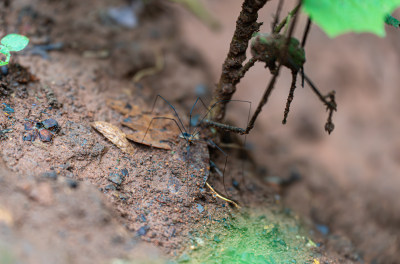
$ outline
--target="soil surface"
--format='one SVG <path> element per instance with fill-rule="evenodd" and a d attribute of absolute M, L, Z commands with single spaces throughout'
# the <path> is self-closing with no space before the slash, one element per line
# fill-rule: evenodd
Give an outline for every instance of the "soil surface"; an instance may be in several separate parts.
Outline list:
<path fill-rule="evenodd" d="M 336 128 L 331 138 L 323 133 L 325 114 L 320 104 L 307 89 L 298 89 L 287 127 L 280 127 L 289 75 L 283 74 L 277 96 L 257 124 L 255 131 L 247 140 L 252 149 L 246 151 L 236 135 L 227 135 L 220 142 L 210 132 L 207 139 L 213 138 L 226 154 L 204 139 L 203 132 L 188 150 L 186 141 L 176 136 L 166 142 L 168 149 L 159 149 L 132 142 L 133 151 L 124 151 L 92 127 L 94 121 L 103 121 L 116 126 L 127 135 L 135 132 L 121 123 L 133 122 L 150 111 L 157 94 L 162 95 L 180 113 L 188 113 L 198 95 L 208 104 L 222 64 L 240 5 L 240 1 L 204 1 L 222 24 L 220 32 L 212 32 L 181 7 L 156 0 L 147 6 L 133 5 L 140 23 L 136 26 L 124 26 L 110 16 L 111 8 L 126 5 L 126 1 L 89 0 L 47 1 L 19 0 L 1 8 L 1 36 L 13 32 L 28 36 L 31 44 L 25 51 L 12 55 L 12 63 L 1 70 L 0 97 L 0 263 L 142 263 L 163 263 L 168 259 L 175 259 L 198 246 L 198 234 L 216 227 L 216 219 L 227 219 L 241 210 L 219 198 L 204 183 L 208 182 L 219 193 L 235 200 L 242 206 L 283 212 L 283 204 L 295 210 L 293 219 L 310 229 L 309 236 L 320 245 L 314 252 L 321 263 L 395 263 L 398 258 L 398 204 L 396 197 L 395 171 L 398 167 L 398 151 L 393 137 L 396 133 L 394 96 L 395 70 L 399 61 L 391 53 L 400 42 L 395 32 L 390 32 L 386 41 L 363 35 L 365 54 L 358 50 L 360 59 L 344 62 L 353 51 L 345 48 L 361 41 L 354 36 L 330 41 L 315 26 L 310 36 L 306 69 L 324 91 L 337 89 L 340 112 L 334 116 Z M 265 86 L 267 74 L 259 67 L 242 84 L 237 97 L 257 103 L 261 87 Z M 246 115 L 243 106 L 229 108 L 229 120 L 234 124 L 245 126 Z M 159 99 L 153 111 L 163 117 L 173 114 L 172 107 Z M 382 47 L 382 54 L 374 61 L 368 57 L 376 46 Z M 189 124 L 188 114 L 179 114 L 182 124 Z M 112 107 L 110 100 L 121 105 L 118 109 Z M 271 18 L 268 10 L 259 17 Z M 382 57 L 392 60 L 387 67 Z M 200 104 L 194 111 L 205 112 Z M 47 125 L 54 120 L 59 127 Z M 367 79 L 365 73 L 373 74 Z"/>

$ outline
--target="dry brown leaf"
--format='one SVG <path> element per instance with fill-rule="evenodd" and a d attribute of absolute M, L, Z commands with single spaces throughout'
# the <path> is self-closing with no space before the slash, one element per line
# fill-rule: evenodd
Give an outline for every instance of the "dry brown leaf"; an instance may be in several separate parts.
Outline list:
<path fill-rule="evenodd" d="M 107 105 L 114 110 L 124 115 L 133 116 L 139 115 L 142 113 L 142 109 L 140 107 L 136 105 L 132 105 L 128 103 L 123 102 L 123 101 L 108 99 L 106 102 Z"/>
<path fill-rule="evenodd" d="M 143 144 L 149 146 L 157 148 L 169 150 L 171 149 L 170 145 L 166 142 L 165 143 L 162 139 L 153 137 L 154 134 L 148 133 L 145 138 L 143 141 L 143 139 L 145 132 L 146 131 L 138 131 L 135 133 L 126 135 L 127 139 L 131 140 L 137 143 Z"/>
<path fill-rule="evenodd" d="M 130 128 L 137 132 L 127 135 L 127 138 L 135 142 L 146 145 L 158 148 L 167 149 L 167 150 L 171 149 L 170 145 L 165 141 L 171 141 L 176 139 L 180 133 L 180 131 L 176 124 L 172 120 L 166 119 L 157 119 L 153 120 L 154 115 L 145 114 L 140 116 L 139 116 L 137 120 L 130 122 L 122 122 L 122 126 L 123 125 Z M 152 119 L 153 121 L 150 127 L 149 126 Z"/>
<path fill-rule="evenodd" d="M 154 147 L 168 150 L 171 149 L 170 145 L 166 142 L 175 140 L 181 132 L 179 128 L 175 122 L 176 118 L 172 114 L 158 115 L 151 113 L 144 113 L 138 105 L 131 105 L 118 100 L 111 100 L 107 100 L 107 105 L 111 108 L 126 116 L 130 116 L 132 121 L 130 122 L 122 122 L 122 125 L 130 128 L 136 132 L 126 135 L 128 139 L 138 143 Z M 158 119 L 157 117 L 163 117 Z M 146 134 L 146 137 L 143 139 Z"/>
<path fill-rule="evenodd" d="M 154 130 L 167 131 L 176 135 L 180 135 L 180 130 L 177 125 L 172 119 L 174 119 L 175 118 L 171 115 L 160 116 L 151 114 L 141 114 L 143 115 L 136 116 L 136 117 L 133 121 L 129 122 L 123 122 L 122 124 L 134 130 L 142 130 L 146 132 L 147 128 Z M 156 117 L 164 117 L 160 119 L 152 119 Z M 149 128 L 149 126 L 151 122 L 151 126 Z"/>
<path fill-rule="evenodd" d="M 119 148 L 125 153 L 129 154 L 133 154 L 134 153 L 134 149 L 131 143 L 126 139 L 126 135 L 117 127 L 109 123 L 101 121 L 97 121 L 92 123 L 91 124 L 93 128 L 94 128 Z"/>

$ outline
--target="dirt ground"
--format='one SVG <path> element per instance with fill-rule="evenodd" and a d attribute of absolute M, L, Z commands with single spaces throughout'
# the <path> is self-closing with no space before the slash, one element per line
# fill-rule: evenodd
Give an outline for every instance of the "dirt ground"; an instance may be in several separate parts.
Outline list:
<path fill-rule="evenodd" d="M 226 187 L 228 195 L 248 207 L 280 208 L 282 204 L 294 210 L 311 230 L 314 240 L 321 243 L 318 254 L 321 263 L 396 263 L 400 246 L 398 225 L 400 217 L 396 193 L 399 181 L 396 177 L 399 161 L 396 139 L 396 90 L 398 57 L 395 52 L 399 44 L 398 32 L 390 31 L 386 40 L 370 36 L 346 36 L 333 40 L 328 39 L 317 27 L 312 27 L 307 54 L 306 71 L 323 91 L 337 90 L 339 111 L 334 117 L 336 128 L 331 137 L 324 134 L 325 111 L 308 89 L 298 89 L 287 126 L 280 126 L 290 75 L 283 73 L 271 103 L 263 113 L 248 141 L 255 164 L 248 162 L 243 173 L 239 150 L 228 148 L 229 158 L 225 174 L 225 186 L 215 170 L 210 170 L 210 159 L 222 170 L 225 158 L 214 148 L 209 149 L 205 142 L 192 145 L 189 157 L 184 140 L 174 139 L 169 144 L 171 149 L 164 150 L 133 143 L 134 151 L 126 154 L 90 126 L 95 121 L 105 121 L 118 127 L 127 134 L 133 132 L 120 123 L 135 120 L 135 116 L 127 114 L 134 107 L 148 112 L 157 94 L 163 95 L 182 113 L 187 113 L 197 96 L 202 96 L 208 103 L 228 46 L 236 17 L 240 9 L 240 1 L 223 0 L 205 2 L 221 24 L 221 30 L 213 32 L 180 7 L 163 3 L 154 3 L 142 11 L 138 5 L 139 27 L 127 28 L 115 22 L 107 12 L 112 7 L 127 5 L 125 1 L 92 0 L 88 1 L 34 1 L 20 0 L 3 7 L 1 14 L 1 36 L 13 31 L 30 37 L 30 46 L 20 54 L 13 54 L 10 66 L 1 73 L 0 88 L 0 244 L 0 263 L 127 263 L 164 263 L 166 258 L 176 258 L 189 248 L 195 246 L 193 233 L 209 229 L 215 219 L 225 219 L 238 210 L 213 195 L 203 184 L 207 181 L 223 194 Z M 251 101 L 256 104 L 269 75 L 258 66 L 240 85 L 236 98 Z M 33 132 L 26 126 L 41 124 L 50 118 L 56 120 L 61 128 L 48 143 L 44 136 L 30 142 Z M 229 109 L 229 121 L 243 126 L 246 118 L 245 110 L 241 106 Z M 131 81 L 142 69 L 151 69 L 151 74 L 136 82 Z M 172 113 L 168 105 L 161 102 L 155 106 L 158 113 Z M 121 101 L 122 111 L 112 110 L 109 99 Z M 300 180 L 288 186 L 275 183 L 293 177 Z M 272 7 L 268 7 L 260 17 L 269 22 Z M 161 59 L 163 65 L 160 71 L 153 66 Z M 188 123 L 188 116 L 181 114 L 182 123 Z M 52 135 L 40 128 L 40 136 Z M 231 146 L 238 146 L 234 137 Z"/>

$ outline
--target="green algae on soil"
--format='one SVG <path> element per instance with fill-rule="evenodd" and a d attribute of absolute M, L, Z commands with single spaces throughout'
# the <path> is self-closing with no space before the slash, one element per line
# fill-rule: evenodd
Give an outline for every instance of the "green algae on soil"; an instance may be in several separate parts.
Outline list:
<path fill-rule="evenodd" d="M 241 263 L 253 264 L 258 263 L 272 264 L 307 263 L 319 263 L 313 256 L 312 247 L 316 246 L 314 242 L 307 238 L 305 228 L 301 227 L 298 219 L 289 212 L 282 212 L 274 213 L 262 211 L 251 211 L 247 211 L 233 215 L 230 219 L 212 219 L 212 224 L 206 227 L 208 230 L 202 235 L 197 236 L 193 233 L 191 249 L 183 254 L 178 260 L 178 263 L 205 263 L 210 264 Z M 198 234 L 202 234 L 201 230 Z"/>

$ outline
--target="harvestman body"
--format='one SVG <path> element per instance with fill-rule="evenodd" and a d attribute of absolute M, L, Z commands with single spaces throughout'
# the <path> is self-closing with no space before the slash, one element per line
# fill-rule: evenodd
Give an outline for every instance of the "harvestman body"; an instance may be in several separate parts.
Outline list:
<path fill-rule="evenodd" d="M 142 140 L 143 142 L 147 134 L 148 134 L 153 123 L 154 122 L 159 119 L 169 120 L 175 123 L 179 129 L 180 133 L 179 137 L 186 141 L 186 150 L 185 157 L 186 161 L 191 161 L 191 151 L 190 153 L 191 146 L 202 142 L 206 142 L 208 146 L 210 146 L 218 150 L 225 158 L 225 162 L 224 167 L 222 173 L 223 185 L 226 193 L 224 176 L 227 163 L 228 159 L 228 155 L 216 144 L 210 139 L 204 140 L 200 139 L 200 133 L 203 128 L 200 128 L 201 125 L 210 126 L 210 125 L 206 118 L 209 114 L 212 109 L 220 102 L 217 102 L 208 109 L 205 104 L 199 96 L 193 105 L 189 114 L 189 126 L 185 127 L 174 106 L 170 103 L 163 97 L 158 94 L 153 104 L 151 112 L 153 112 L 157 101 L 160 97 L 172 110 L 174 114 L 175 118 L 165 117 L 161 116 L 152 118 L 147 128 L 144 136 Z M 200 102 L 207 111 L 197 124 L 197 125 L 192 131 L 192 124 L 193 112 L 198 102 Z M 206 184 L 211 190 L 217 194 L 206 182 L 208 177 L 208 173 L 204 180 L 203 185 Z M 237 206 L 234 202 L 220 196 L 219 197 Z M 233 100 L 229 101 L 245 102 L 251 104 L 249 101 Z M 250 114 L 250 108 L 249 111 Z"/>

